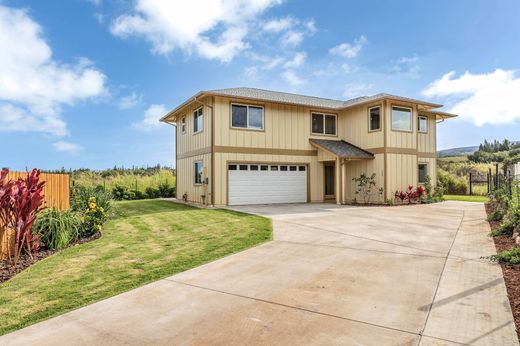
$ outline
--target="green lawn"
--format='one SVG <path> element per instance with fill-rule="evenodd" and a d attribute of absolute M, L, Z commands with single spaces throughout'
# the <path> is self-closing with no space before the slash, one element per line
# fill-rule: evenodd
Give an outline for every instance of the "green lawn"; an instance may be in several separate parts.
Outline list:
<path fill-rule="evenodd" d="M 484 196 L 477 196 L 459 195 L 444 195 L 444 198 L 447 200 L 459 201 L 474 202 L 486 202 L 488 201 L 488 197 Z"/>
<path fill-rule="evenodd" d="M 266 218 L 220 209 L 199 209 L 166 201 L 146 200 L 116 203 L 114 217 L 106 224 L 102 238 L 92 242 L 72 247 L 39 262 L 0 286 L 0 335 L 137 287 L 251 247 L 271 239 L 272 235 L 271 221 Z"/>

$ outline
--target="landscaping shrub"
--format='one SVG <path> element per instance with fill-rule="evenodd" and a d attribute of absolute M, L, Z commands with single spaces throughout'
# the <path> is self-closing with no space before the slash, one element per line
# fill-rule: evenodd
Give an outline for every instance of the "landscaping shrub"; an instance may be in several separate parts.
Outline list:
<path fill-rule="evenodd" d="M 432 186 L 431 179 L 432 178 L 428 175 L 427 174 L 425 184 L 424 182 L 425 195 L 424 199 L 420 202 L 429 203 L 434 203 L 444 201 L 444 189 L 443 187 L 439 182 L 436 187 Z"/>
<path fill-rule="evenodd" d="M 82 231 L 82 222 L 78 212 L 70 211 L 60 211 L 56 209 L 48 209 L 39 214 L 34 225 L 34 233 L 39 235 L 41 241 L 44 246 L 50 249 L 60 249 L 64 248 L 79 238 Z"/>
<path fill-rule="evenodd" d="M 437 176 L 438 174 L 438 180 L 440 184 L 444 189 L 444 193 L 456 195 L 464 195 L 468 193 L 469 187 L 467 182 L 464 178 L 451 174 L 447 172 L 442 169 L 438 169 Z"/>
<path fill-rule="evenodd" d="M 356 182 L 357 186 L 355 193 L 356 196 L 361 195 L 364 204 L 369 204 L 373 193 L 373 189 L 375 188 L 376 184 L 376 178 L 375 180 L 376 174 L 374 173 L 369 176 L 363 173 L 358 177 L 352 178 L 352 181 Z M 383 197 L 383 187 L 378 190 L 380 196 Z"/>
<path fill-rule="evenodd" d="M 159 197 L 168 198 L 175 197 L 175 187 L 170 186 L 168 183 L 160 183 L 157 189 L 158 191 Z"/>
<path fill-rule="evenodd" d="M 112 189 L 112 195 L 114 199 L 119 200 L 126 200 L 130 199 L 130 195 L 127 187 L 125 186 L 119 185 L 115 185 Z"/>
<path fill-rule="evenodd" d="M 160 197 L 160 193 L 158 189 L 156 188 L 151 187 L 147 187 L 145 191 L 147 198 L 152 199 Z"/>
<path fill-rule="evenodd" d="M 495 255 L 493 255 L 487 258 L 500 263 L 513 264 L 520 264 L 520 248 L 516 247 L 506 251 L 503 251 Z"/>
<path fill-rule="evenodd" d="M 75 185 L 72 190 L 71 205 L 71 210 L 75 211 L 79 211 L 83 212 L 88 208 L 91 198 L 94 197 L 98 206 L 104 209 L 106 213 L 110 212 L 112 203 L 112 194 L 104 189 L 101 185 L 94 188 L 80 185 Z"/>
<path fill-rule="evenodd" d="M 91 235 L 97 232 L 102 230 L 102 226 L 107 219 L 107 215 L 103 207 L 96 204 L 96 197 L 90 197 L 88 207 L 84 210 L 82 220 L 82 226 L 80 232 L 80 237 L 86 237 Z"/>
<path fill-rule="evenodd" d="M 407 190 L 405 191 L 396 191 L 394 195 L 395 199 L 401 203 L 399 204 L 402 204 L 406 201 L 410 204 L 421 202 L 426 196 L 426 192 L 425 188 L 419 185 L 416 189 L 411 185 L 409 185 Z"/>

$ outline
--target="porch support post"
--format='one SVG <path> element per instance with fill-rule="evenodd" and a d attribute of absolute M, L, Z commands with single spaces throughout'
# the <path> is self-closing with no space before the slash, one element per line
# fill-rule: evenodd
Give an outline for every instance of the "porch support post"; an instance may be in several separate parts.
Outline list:
<path fill-rule="evenodd" d="M 347 162 L 348 161 L 343 160 L 341 168 L 342 178 L 342 183 L 341 200 L 342 204 L 345 204 L 346 202 L 346 193 L 345 188 L 347 184 L 346 178 Z"/>
<path fill-rule="evenodd" d="M 335 185 L 336 189 L 335 194 L 336 200 L 336 204 L 341 204 L 342 202 L 342 174 L 341 159 L 338 157 L 336 157 L 335 166 Z"/>

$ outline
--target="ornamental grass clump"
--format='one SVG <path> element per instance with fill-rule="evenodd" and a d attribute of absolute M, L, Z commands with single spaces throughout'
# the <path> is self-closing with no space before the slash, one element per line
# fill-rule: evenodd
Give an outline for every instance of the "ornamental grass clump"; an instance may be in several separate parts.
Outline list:
<path fill-rule="evenodd" d="M 42 245 L 49 249 L 63 249 L 80 238 L 82 227 L 81 215 L 77 212 L 71 211 L 62 211 L 52 208 L 53 209 L 48 209 L 39 214 L 34 226 L 34 233 L 39 235 Z"/>

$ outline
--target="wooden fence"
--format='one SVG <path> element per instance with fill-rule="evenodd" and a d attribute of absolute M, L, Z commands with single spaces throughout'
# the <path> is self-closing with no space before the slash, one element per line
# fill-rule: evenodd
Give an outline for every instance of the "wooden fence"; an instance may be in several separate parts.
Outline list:
<path fill-rule="evenodd" d="M 40 181 L 46 181 L 43 189 L 44 199 L 44 207 L 49 208 L 53 208 L 61 210 L 67 210 L 70 206 L 70 185 L 69 175 L 65 174 L 54 174 L 40 173 Z M 0 227 L 0 259 L 4 259 L 7 254 L 7 233 L 2 232 L 3 227 Z M 24 178 L 29 173 L 23 172 L 10 172 L 7 177 L 7 179 L 16 179 L 20 177 Z"/>

